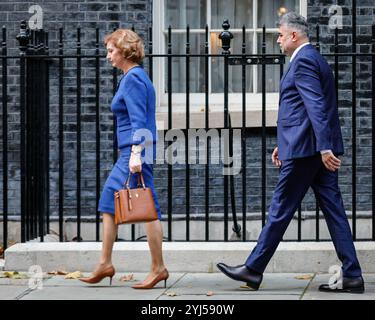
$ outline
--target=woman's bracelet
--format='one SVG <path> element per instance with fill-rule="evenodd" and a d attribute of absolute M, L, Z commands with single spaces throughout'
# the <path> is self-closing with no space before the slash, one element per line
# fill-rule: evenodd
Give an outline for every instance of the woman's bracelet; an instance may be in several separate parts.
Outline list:
<path fill-rule="evenodd" d="M 131 151 L 133 154 L 140 154 L 142 152 L 143 148 L 141 145 L 133 145 Z"/>

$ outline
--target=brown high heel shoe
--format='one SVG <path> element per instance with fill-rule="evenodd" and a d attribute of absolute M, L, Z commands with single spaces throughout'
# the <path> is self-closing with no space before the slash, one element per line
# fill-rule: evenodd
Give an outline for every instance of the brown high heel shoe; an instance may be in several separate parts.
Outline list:
<path fill-rule="evenodd" d="M 168 270 L 165 267 L 165 269 L 153 278 L 150 282 L 146 283 L 139 283 L 132 286 L 132 288 L 137 289 L 151 289 L 158 283 L 163 280 L 164 280 L 164 288 L 166 288 L 166 282 L 169 276 Z"/>
<path fill-rule="evenodd" d="M 110 277 L 110 286 L 112 283 L 112 279 L 115 273 L 115 270 L 113 266 L 109 266 L 102 271 L 98 273 L 94 274 L 90 277 L 83 278 L 79 278 L 80 281 L 87 283 L 94 284 L 99 282 L 105 278 L 106 277 Z"/>

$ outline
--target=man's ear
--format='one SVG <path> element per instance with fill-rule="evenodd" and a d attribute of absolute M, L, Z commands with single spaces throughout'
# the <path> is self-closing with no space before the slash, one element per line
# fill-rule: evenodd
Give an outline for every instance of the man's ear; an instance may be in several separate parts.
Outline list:
<path fill-rule="evenodd" d="M 292 34 L 292 41 L 295 42 L 298 40 L 298 36 L 296 31 L 293 31 Z"/>

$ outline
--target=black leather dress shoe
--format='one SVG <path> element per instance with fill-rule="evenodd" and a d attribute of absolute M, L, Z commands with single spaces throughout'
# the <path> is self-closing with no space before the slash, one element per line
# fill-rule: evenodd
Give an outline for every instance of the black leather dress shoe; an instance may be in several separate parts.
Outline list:
<path fill-rule="evenodd" d="M 343 277 L 343 280 L 342 289 L 336 288 L 332 288 L 327 284 L 323 284 L 319 286 L 319 291 L 326 292 L 334 292 L 355 293 L 364 293 L 365 289 L 364 286 L 364 282 L 362 276 L 359 277 L 353 278 L 351 278 Z"/>
<path fill-rule="evenodd" d="M 241 265 L 234 267 L 228 266 L 223 263 L 218 263 L 217 265 L 218 269 L 233 280 L 242 281 L 246 282 L 248 286 L 257 291 L 262 281 L 263 275 L 258 273 L 251 270 L 245 265 Z"/>

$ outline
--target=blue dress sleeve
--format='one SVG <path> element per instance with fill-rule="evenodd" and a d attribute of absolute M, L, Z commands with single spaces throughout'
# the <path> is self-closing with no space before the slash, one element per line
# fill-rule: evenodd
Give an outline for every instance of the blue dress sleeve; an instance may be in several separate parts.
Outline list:
<path fill-rule="evenodd" d="M 126 84 L 126 90 L 122 90 L 124 99 L 126 104 L 132 128 L 131 133 L 131 143 L 135 145 L 143 144 L 144 140 L 140 134 L 137 134 L 137 130 L 147 130 L 147 97 L 148 97 L 146 84 L 142 80 L 137 74 L 129 74 L 129 78 Z"/>

